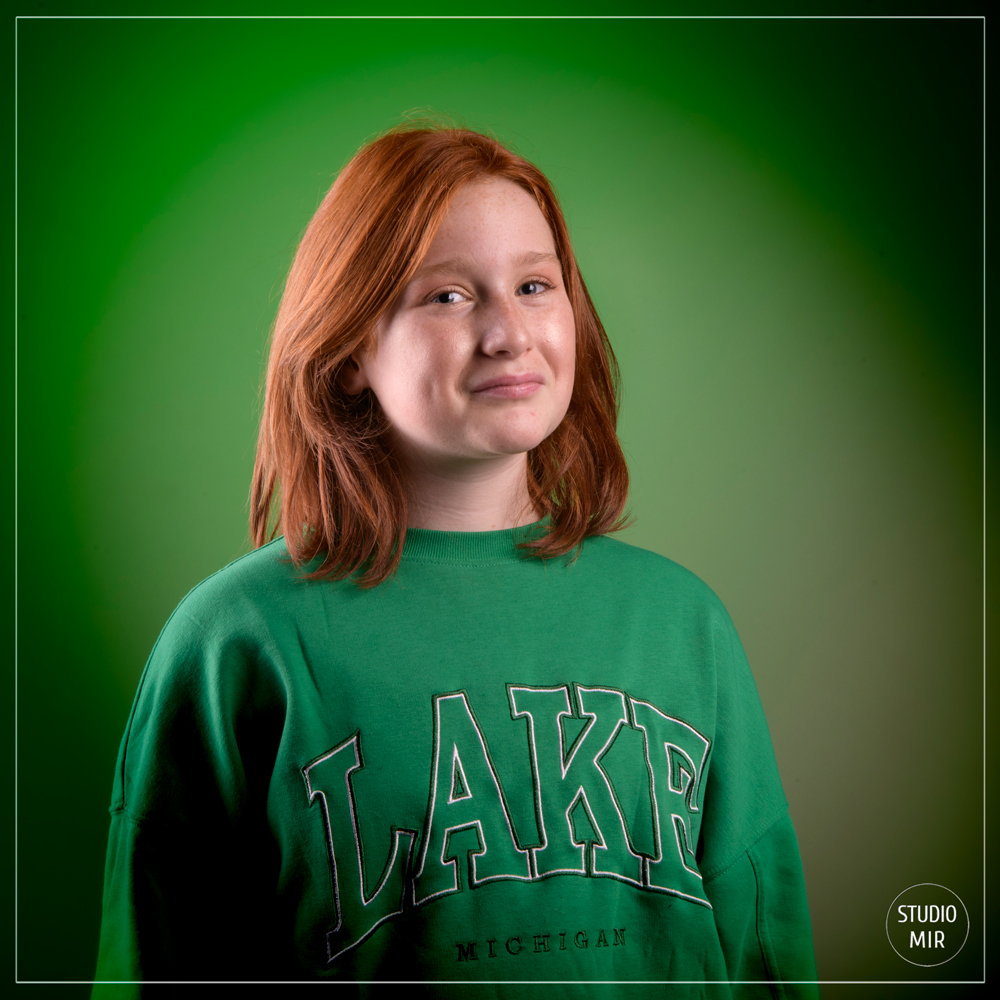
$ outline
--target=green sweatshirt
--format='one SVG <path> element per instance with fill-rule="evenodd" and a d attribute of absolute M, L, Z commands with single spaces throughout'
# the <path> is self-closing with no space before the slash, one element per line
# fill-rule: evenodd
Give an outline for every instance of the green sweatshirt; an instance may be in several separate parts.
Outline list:
<path fill-rule="evenodd" d="M 113 783 L 98 981 L 216 980 L 609 981 L 787 981 L 816 979 L 799 853 L 756 688 L 732 622 L 717 597 L 695 576 L 665 558 L 605 537 L 587 540 L 578 558 L 540 561 L 519 554 L 523 530 L 478 533 L 409 531 L 397 576 L 369 591 L 348 582 L 306 581 L 280 540 L 245 556 L 196 587 L 168 620 L 145 669 L 123 739 Z M 814 985 L 713 986 L 710 995 L 815 995 Z"/>

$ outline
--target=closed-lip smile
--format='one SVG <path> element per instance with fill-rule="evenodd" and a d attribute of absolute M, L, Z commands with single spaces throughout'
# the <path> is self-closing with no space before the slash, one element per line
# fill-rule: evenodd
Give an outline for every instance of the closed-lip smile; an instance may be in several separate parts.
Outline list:
<path fill-rule="evenodd" d="M 475 395 L 483 395 L 504 398 L 520 398 L 534 394 L 544 383 L 544 377 L 534 372 L 521 373 L 496 376 L 473 385 L 471 392 Z"/>

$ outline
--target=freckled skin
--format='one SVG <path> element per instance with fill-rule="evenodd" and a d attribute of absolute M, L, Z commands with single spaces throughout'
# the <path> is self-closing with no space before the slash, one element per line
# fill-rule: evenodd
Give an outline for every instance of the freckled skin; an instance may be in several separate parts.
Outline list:
<path fill-rule="evenodd" d="M 412 465 L 437 470 L 467 469 L 470 476 L 482 476 L 491 468 L 510 468 L 513 455 L 522 469 L 525 453 L 545 439 L 564 418 L 572 394 L 575 359 L 575 326 L 551 232 L 532 195 L 508 180 L 486 179 L 459 189 L 417 275 L 407 286 L 393 311 L 379 325 L 376 351 L 355 359 L 359 369 L 349 377 L 349 389 L 372 388 L 393 428 L 399 448 Z"/>

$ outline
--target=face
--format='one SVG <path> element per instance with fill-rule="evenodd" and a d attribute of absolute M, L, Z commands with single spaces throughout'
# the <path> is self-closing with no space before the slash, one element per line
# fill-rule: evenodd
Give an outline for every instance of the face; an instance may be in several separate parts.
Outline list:
<path fill-rule="evenodd" d="M 391 424 L 396 440 L 407 457 L 426 463 L 458 463 L 526 453 L 550 435 L 564 418 L 572 394 L 575 360 L 575 323 L 550 229 L 533 197 L 514 182 L 494 178 L 468 184 L 457 192 L 421 267 L 378 328 L 376 350 L 354 359 L 358 369 L 348 373 L 348 389 L 372 388 Z"/>

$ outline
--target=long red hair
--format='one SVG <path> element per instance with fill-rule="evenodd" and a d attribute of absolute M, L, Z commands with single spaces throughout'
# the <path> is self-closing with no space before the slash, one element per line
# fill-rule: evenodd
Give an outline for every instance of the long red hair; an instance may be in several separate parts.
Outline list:
<path fill-rule="evenodd" d="M 614 354 L 578 269 L 561 209 L 549 183 L 539 169 L 492 138 L 464 128 L 412 125 L 395 129 L 363 147 L 343 169 L 313 217 L 298 248 L 274 324 L 251 495 L 250 524 L 254 545 L 263 545 L 280 531 L 297 566 L 323 556 L 312 575 L 340 579 L 354 574 L 359 586 L 376 586 L 393 573 L 401 557 L 408 519 L 404 472 L 388 441 L 388 422 L 371 390 L 351 395 L 341 384 L 341 370 L 351 356 L 372 346 L 378 322 L 418 269 L 459 186 L 489 176 L 514 181 L 534 196 L 552 231 L 576 325 L 576 372 L 569 410 L 557 429 L 527 456 L 528 490 L 536 508 L 548 517 L 546 531 L 523 546 L 527 555 L 545 558 L 569 553 L 586 538 L 621 528 L 629 475 L 616 433 L 618 370 Z"/>

